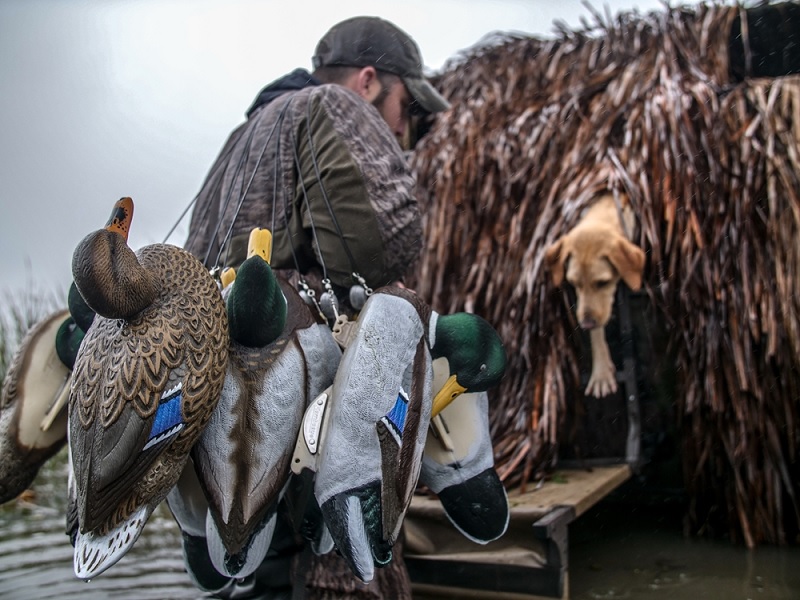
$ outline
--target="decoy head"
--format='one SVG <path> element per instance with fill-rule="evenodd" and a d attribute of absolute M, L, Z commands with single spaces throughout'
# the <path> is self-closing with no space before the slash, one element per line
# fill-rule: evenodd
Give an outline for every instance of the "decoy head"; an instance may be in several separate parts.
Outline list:
<path fill-rule="evenodd" d="M 127 244 L 127 236 L 133 214 L 133 201 L 129 198 L 122 198 L 115 205 L 111 217 L 105 227 L 86 236 L 78 245 L 73 255 L 72 267 L 74 283 L 89 308 L 105 317 L 115 319 L 130 319 L 150 306 L 158 295 L 159 287 L 156 276 L 140 264 L 135 254 Z"/>
<path fill-rule="evenodd" d="M 506 362 L 506 355 L 500 337 L 492 326 L 484 319 L 477 315 L 462 312 L 449 315 L 439 315 L 436 321 L 434 343 L 431 349 L 433 359 L 442 357 L 448 360 L 450 375 L 446 383 L 436 395 L 433 402 L 432 416 L 436 415 L 462 393 L 469 393 L 485 391 L 498 384 L 504 373 Z"/>
<path fill-rule="evenodd" d="M 276 277 L 269 264 L 271 245 L 271 233 L 264 229 L 255 229 L 251 232 L 248 250 L 248 257 L 237 270 L 226 301 L 231 338 L 248 347 L 264 347 L 278 338 L 286 325 L 287 317 L 287 303 Z"/>
<path fill-rule="evenodd" d="M 86 332 L 78 325 L 73 317 L 69 316 L 63 321 L 56 334 L 55 343 L 55 347 L 57 355 L 61 361 L 68 369 L 73 370 L 78 351 Z"/>
<path fill-rule="evenodd" d="M 69 288 L 67 302 L 70 313 L 75 323 L 84 333 L 88 331 L 94 319 L 96 313 L 88 306 L 78 290 L 73 280 Z"/>
<path fill-rule="evenodd" d="M 96 314 L 85 302 L 73 280 L 68 291 L 67 303 L 70 315 L 62 324 L 57 332 L 55 342 L 56 351 L 59 358 L 68 369 L 72 370 L 83 338 L 93 323 Z"/>

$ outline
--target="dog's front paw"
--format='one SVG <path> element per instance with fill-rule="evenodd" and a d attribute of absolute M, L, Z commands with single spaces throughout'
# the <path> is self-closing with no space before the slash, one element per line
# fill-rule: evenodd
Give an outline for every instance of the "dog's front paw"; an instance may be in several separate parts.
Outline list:
<path fill-rule="evenodd" d="M 617 384 L 615 374 L 615 369 L 612 363 L 601 366 L 596 366 L 593 370 L 584 395 L 598 397 L 604 397 L 617 391 Z"/>

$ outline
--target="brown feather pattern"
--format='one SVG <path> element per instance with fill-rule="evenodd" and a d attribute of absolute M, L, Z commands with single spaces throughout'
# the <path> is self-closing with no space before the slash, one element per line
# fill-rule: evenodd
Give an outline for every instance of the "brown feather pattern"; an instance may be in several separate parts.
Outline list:
<path fill-rule="evenodd" d="M 79 499 L 83 505 L 81 527 L 84 531 L 97 526 L 101 532 L 108 531 L 143 504 L 161 500 L 178 478 L 191 448 L 208 421 L 217 402 L 223 381 L 228 350 L 227 318 L 219 290 L 211 277 L 199 261 L 184 250 L 169 245 L 151 245 L 137 252 L 140 264 L 159 279 L 159 294 L 151 306 L 130 321 L 98 317 L 85 337 L 76 361 L 70 400 L 70 434 Z M 103 431 L 115 426 L 120 419 L 135 419 L 144 436 L 128 461 L 134 461 L 131 471 L 142 475 L 133 478 L 129 472 L 113 473 L 114 483 L 103 489 L 91 487 L 99 481 L 105 481 L 111 476 L 103 471 L 102 444 L 91 442 Z M 182 383 L 182 414 L 186 426 L 163 451 L 144 458 L 150 464 L 136 465 L 163 392 L 178 383 Z M 92 507 L 93 503 L 105 508 L 96 513 Z"/>

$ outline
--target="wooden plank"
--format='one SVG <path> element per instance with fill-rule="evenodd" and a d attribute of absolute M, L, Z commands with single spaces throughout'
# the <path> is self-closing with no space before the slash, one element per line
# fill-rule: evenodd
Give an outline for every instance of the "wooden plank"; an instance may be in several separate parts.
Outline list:
<path fill-rule="evenodd" d="M 485 590 L 471 590 L 464 588 L 444 588 L 440 586 L 420 584 L 412 582 L 413 600 L 487 600 L 488 597 L 492 600 L 561 600 L 557 597 L 526 594 L 519 594 L 494 591 L 488 592 Z M 560 599 L 566 599 L 570 597 L 567 589 Z"/>
<path fill-rule="evenodd" d="M 476 546 L 461 539 L 445 519 L 441 504 L 434 498 L 418 496 L 414 498 L 406 519 L 406 561 L 411 575 L 415 598 L 430 600 L 445 598 L 493 598 L 508 600 L 539 598 L 566 598 L 568 585 L 566 529 L 568 524 L 632 476 L 628 465 L 613 465 L 582 469 L 560 469 L 547 481 L 523 494 L 518 490 L 509 490 L 508 495 L 511 511 L 511 523 L 505 536 L 484 546 Z"/>
<path fill-rule="evenodd" d="M 548 514 L 555 506 L 569 506 L 574 507 L 576 518 L 631 477 L 631 469 L 627 464 L 582 469 L 565 469 L 557 470 L 550 479 L 537 488 L 531 486 L 523 495 L 516 489 L 509 490 L 508 495 L 512 518 L 538 519 Z M 438 500 L 427 496 L 414 496 L 409 512 L 420 517 L 429 518 L 440 516 L 443 510 Z"/>
<path fill-rule="evenodd" d="M 576 517 L 580 516 L 595 504 L 631 477 L 631 468 L 626 464 L 586 469 L 566 469 L 556 471 L 552 477 L 536 489 L 530 489 L 523 494 L 516 490 L 509 490 L 508 495 L 512 518 L 528 518 L 533 520 L 543 517 L 555 506 L 570 506 L 574 508 Z"/>

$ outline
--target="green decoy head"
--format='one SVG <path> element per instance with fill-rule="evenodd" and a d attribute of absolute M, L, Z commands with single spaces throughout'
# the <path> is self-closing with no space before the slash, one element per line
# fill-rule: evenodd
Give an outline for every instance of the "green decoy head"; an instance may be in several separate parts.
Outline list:
<path fill-rule="evenodd" d="M 506 362 L 506 354 L 499 336 L 495 329 L 484 319 L 477 315 L 462 312 L 449 315 L 439 315 L 436 322 L 434 344 L 431 350 L 432 358 L 446 358 L 449 364 L 450 376 L 447 382 L 434 398 L 432 416 L 436 415 L 459 395 L 464 392 L 471 393 L 485 391 L 498 384 L 504 373 Z"/>
<path fill-rule="evenodd" d="M 72 370 L 82 341 L 86 333 L 77 324 L 75 319 L 70 315 L 63 321 L 56 334 L 55 343 L 55 347 L 57 355 L 61 361 L 68 369 Z"/>
<path fill-rule="evenodd" d="M 91 326 L 96 314 L 86 303 L 79 291 L 74 281 L 69 286 L 67 301 L 70 316 L 61 325 L 56 335 L 55 346 L 58 357 L 67 368 L 72 370 L 82 341 L 85 334 Z"/>
<path fill-rule="evenodd" d="M 287 318 L 287 304 L 275 275 L 267 262 L 260 255 L 254 255 L 244 261 L 238 270 L 226 302 L 231 337 L 242 345 L 249 347 L 264 347 L 276 340 L 284 329 Z"/>
<path fill-rule="evenodd" d="M 93 322 L 96 313 L 88 306 L 78 290 L 74 280 L 69 287 L 67 300 L 70 313 L 75 323 L 85 334 Z"/>

